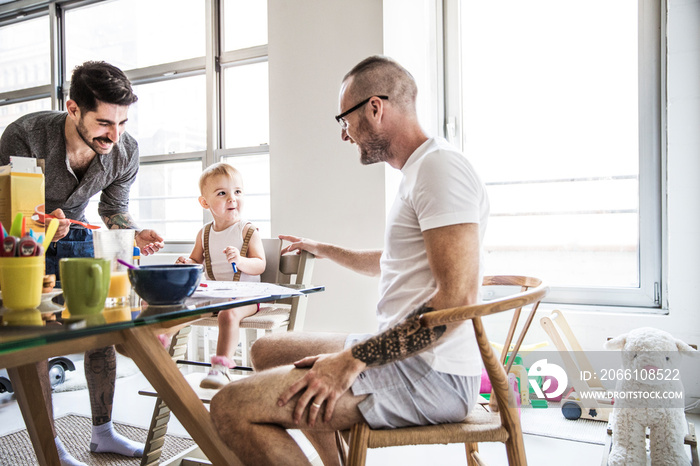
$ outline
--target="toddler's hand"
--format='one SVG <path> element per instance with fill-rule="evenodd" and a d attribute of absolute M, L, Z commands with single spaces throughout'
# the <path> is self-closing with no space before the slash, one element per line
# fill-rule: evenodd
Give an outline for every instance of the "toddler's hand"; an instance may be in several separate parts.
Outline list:
<path fill-rule="evenodd" d="M 224 250 L 224 254 L 225 254 L 228 262 L 231 263 L 235 263 L 239 261 L 240 259 L 240 252 L 238 248 L 233 247 L 229 246 Z"/>
<path fill-rule="evenodd" d="M 181 256 L 176 260 L 175 264 L 193 264 L 194 262 L 193 260 L 187 257 Z"/>

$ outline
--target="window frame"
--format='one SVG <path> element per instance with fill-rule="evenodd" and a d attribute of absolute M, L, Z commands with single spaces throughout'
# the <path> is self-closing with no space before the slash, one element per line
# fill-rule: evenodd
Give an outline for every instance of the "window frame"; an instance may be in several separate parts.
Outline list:
<path fill-rule="evenodd" d="M 638 11 L 639 37 L 638 41 L 639 59 L 639 240 L 638 258 L 639 287 L 590 287 L 562 286 L 552 287 L 546 302 L 600 307 L 609 306 L 659 313 L 666 313 L 668 309 L 667 290 L 666 227 L 666 171 L 666 87 L 665 83 L 666 67 L 666 0 L 638 0 Z M 444 75 L 444 117 L 443 136 L 461 150 L 463 133 L 461 118 L 462 110 L 461 62 L 460 53 L 460 0 L 443 0 L 442 4 Z"/>
<path fill-rule="evenodd" d="M 205 0 L 205 56 L 123 71 L 134 86 L 155 83 L 197 75 L 204 75 L 206 83 L 206 115 L 207 121 L 206 150 L 172 154 L 140 155 L 140 164 L 144 165 L 201 160 L 202 169 L 230 156 L 269 154 L 269 143 L 250 147 L 226 148 L 224 137 L 225 122 L 223 69 L 230 67 L 268 61 L 268 44 L 230 51 L 222 51 L 225 0 Z M 0 93 L 0 105 L 4 105 L 50 97 L 52 110 L 64 110 L 70 84 L 69 73 L 65 68 L 65 28 L 63 19 L 66 11 L 100 3 L 107 0 L 26 0 L 18 4 L 12 3 L 0 6 L 0 27 L 11 24 L 48 15 L 50 27 L 51 83 L 41 86 Z M 181 252 L 195 240 L 172 240 L 166 242 L 164 252 Z M 208 211 L 202 209 L 202 223 L 209 222 L 212 218 Z M 136 202 L 138 197 L 131 197 Z"/>

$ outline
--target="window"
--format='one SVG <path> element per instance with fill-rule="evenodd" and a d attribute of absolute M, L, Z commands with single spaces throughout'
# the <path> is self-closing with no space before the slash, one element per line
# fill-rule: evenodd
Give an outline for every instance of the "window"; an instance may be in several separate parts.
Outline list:
<path fill-rule="evenodd" d="M 233 0 L 224 0 L 224 10 L 223 15 L 225 27 L 224 30 L 224 50 L 229 51 L 239 50 L 257 46 L 262 46 L 267 44 L 267 2 L 263 1 Z"/>
<path fill-rule="evenodd" d="M 192 242 L 203 223 L 211 219 L 198 203 L 198 178 L 203 168 L 218 161 L 229 162 L 241 170 L 248 190 L 244 216 L 254 222 L 264 236 L 270 236 L 269 139 L 267 48 L 267 2 L 263 0 L 163 0 L 60 1 L 28 0 L 21 6 L 33 12 L 0 10 L 0 130 L 23 114 L 42 109 L 63 109 L 73 68 L 88 60 L 104 60 L 122 69 L 129 77 L 140 100 L 130 108 L 127 131 L 139 141 L 141 168 L 130 194 L 130 212 L 141 227 L 154 229 L 166 238 L 166 248 Z M 90 202 L 86 215 L 97 224 L 99 194 Z M 52 23 L 63 41 L 50 41 Z M 65 69 L 52 81 L 51 68 L 59 69 L 63 65 Z M 61 58 L 52 64 L 52 55 Z"/>
<path fill-rule="evenodd" d="M 531 274 L 547 281 L 554 289 L 548 300 L 569 303 L 660 307 L 661 299 L 661 136 L 660 33 L 660 10 L 653 0 L 634 2 L 579 2 L 506 0 L 497 4 L 469 0 L 450 4 L 458 19 L 450 23 L 460 31 L 447 35 L 459 48 L 460 67 L 451 62 L 448 72 L 457 84 L 446 88 L 448 136 L 471 156 L 486 184 L 491 201 L 491 215 L 485 244 L 487 273 Z"/>
<path fill-rule="evenodd" d="M 50 64 L 49 18 L 47 14 L 36 18 L 9 24 L 0 29 L 0 93 L 31 88 L 51 83 Z"/>
<path fill-rule="evenodd" d="M 133 88 L 139 99 L 130 112 L 127 130 L 138 140 L 140 156 L 151 156 L 163 154 L 178 154 L 202 151 L 206 151 L 206 86 L 204 74 L 176 79 L 172 79 L 137 85 Z"/>
<path fill-rule="evenodd" d="M 201 1 L 181 0 L 117 0 L 101 2 L 88 6 L 67 10 L 65 16 L 66 55 L 68 75 L 74 67 L 88 60 L 104 60 L 125 71 L 205 56 L 205 3 Z"/>
<path fill-rule="evenodd" d="M 197 200 L 200 195 L 198 185 L 198 175 L 201 171 L 201 161 L 183 161 L 175 162 L 145 164 L 141 165 L 137 179 L 131 189 L 130 198 L 130 211 L 140 224 L 147 225 L 154 229 L 166 239 L 179 238 L 186 240 L 193 241 L 202 225 L 202 208 Z"/>
<path fill-rule="evenodd" d="M 9 104 L 0 106 L 0 135 L 7 126 L 21 116 L 33 112 L 52 109 L 50 99 L 45 98 L 43 99 L 37 99 L 14 104 Z"/>
<path fill-rule="evenodd" d="M 50 93 L 51 73 L 49 29 L 49 16 L 46 14 L 19 22 L 12 21 L 0 28 L 0 135 L 7 126 L 21 115 L 36 111 L 51 109 Z"/>

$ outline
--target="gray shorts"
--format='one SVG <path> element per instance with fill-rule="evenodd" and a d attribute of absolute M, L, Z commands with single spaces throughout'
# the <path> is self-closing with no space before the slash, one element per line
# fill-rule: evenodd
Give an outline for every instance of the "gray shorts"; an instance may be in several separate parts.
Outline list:
<path fill-rule="evenodd" d="M 370 395 L 358 405 L 366 422 L 374 429 L 436 424 L 462 421 L 476 404 L 480 383 L 480 376 L 461 376 L 434 371 L 420 355 L 377 367 L 368 368 L 360 374 L 351 387 L 354 396 Z M 369 337 L 370 335 L 350 334 L 345 341 L 345 349 Z"/>

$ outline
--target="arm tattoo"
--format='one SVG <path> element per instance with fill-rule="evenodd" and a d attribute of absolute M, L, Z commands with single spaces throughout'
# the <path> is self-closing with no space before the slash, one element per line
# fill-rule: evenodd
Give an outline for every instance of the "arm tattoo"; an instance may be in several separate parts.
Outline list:
<path fill-rule="evenodd" d="M 138 230 L 139 228 L 134 220 L 128 212 L 121 213 L 115 214 L 109 217 L 105 216 L 102 218 L 106 226 L 110 229 L 134 229 Z"/>
<path fill-rule="evenodd" d="M 435 310 L 424 304 L 413 312 L 408 318 L 395 326 L 356 345 L 351 350 L 352 356 L 370 366 L 377 366 L 409 357 L 434 344 L 446 332 L 446 326 L 442 325 L 431 328 L 421 327 L 419 319 L 421 314 Z"/>

